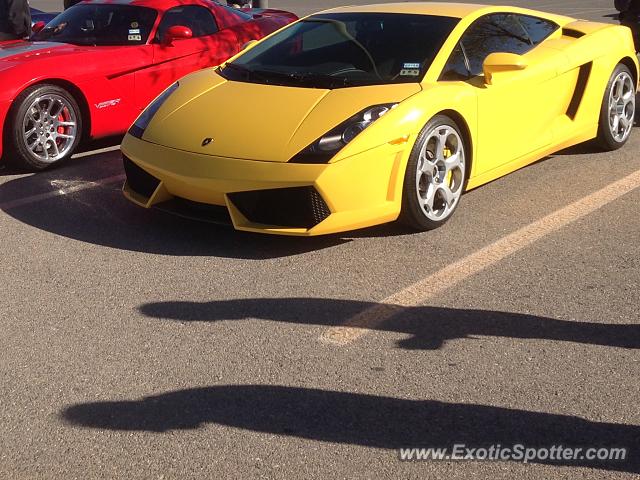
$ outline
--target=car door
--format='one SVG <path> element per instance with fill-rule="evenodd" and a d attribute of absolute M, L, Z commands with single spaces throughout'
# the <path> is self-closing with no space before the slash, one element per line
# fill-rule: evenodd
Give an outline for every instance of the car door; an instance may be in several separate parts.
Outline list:
<path fill-rule="evenodd" d="M 477 129 L 476 172 L 482 173 L 516 160 L 552 143 L 552 131 L 550 109 L 554 96 L 554 81 L 558 75 L 558 65 L 564 58 L 561 52 L 538 45 L 559 26 L 549 22 L 539 28 L 545 32 L 538 35 L 535 41 L 514 14 L 489 14 L 474 22 L 463 35 L 444 70 L 443 77 L 455 80 L 465 79 L 476 92 L 478 100 L 478 122 Z M 527 68 L 500 73 L 499 80 L 488 85 L 483 73 L 484 60 L 492 53 L 512 53 L 526 56 Z"/>
<path fill-rule="evenodd" d="M 140 108 L 143 108 L 163 90 L 178 79 L 187 74 L 200 69 L 219 64 L 230 55 L 228 51 L 228 44 L 237 45 L 233 32 L 226 30 L 220 31 L 215 18 L 210 9 L 199 5 L 181 5 L 170 9 L 165 12 L 158 26 L 153 41 L 153 66 L 139 73 L 136 79 L 136 92 Z M 168 44 L 163 41 L 167 31 L 171 26 L 183 26 L 189 28 L 192 32 L 192 38 L 184 39 L 177 39 Z"/>
<path fill-rule="evenodd" d="M 118 3 L 91 3 L 87 2 L 61 14 L 49 25 L 57 33 L 54 37 L 64 52 L 59 57 L 60 69 L 49 73 L 71 79 L 82 92 L 88 107 L 90 135 L 98 137 L 122 134 L 139 114 L 138 102 L 135 93 L 136 73 L 152 64 L 153 46 L 148 41 L 158 18 L 158 11 L 152 8 Z"/>

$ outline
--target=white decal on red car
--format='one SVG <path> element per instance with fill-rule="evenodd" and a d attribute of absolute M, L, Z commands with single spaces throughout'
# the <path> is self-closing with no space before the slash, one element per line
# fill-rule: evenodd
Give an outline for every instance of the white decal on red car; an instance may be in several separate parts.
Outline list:
<path fill-rule="evenodd" d="M 95 104 L 96 109 L 101 109 L 115 106 L 120 103 L 121 99 L 119 98 L 102 102 Z"/>

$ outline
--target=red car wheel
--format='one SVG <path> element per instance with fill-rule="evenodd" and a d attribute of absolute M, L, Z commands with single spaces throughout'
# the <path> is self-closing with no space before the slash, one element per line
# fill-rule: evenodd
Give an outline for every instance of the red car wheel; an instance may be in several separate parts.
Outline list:
<path fill-rule="evenodd" d="M 10 139 L 13 144 L 15 153 L 13 160 L 20 167 L 32 170 L 42 170 L 71 156 L 80 142 L 82 131 L 82 123 L 81 112 L 77 103 L 72 95 L 64 89 L 54 85 L 37 85 L 26 90 L 17 98 L 12 109 L 12 126 L 13 134 Z"/>

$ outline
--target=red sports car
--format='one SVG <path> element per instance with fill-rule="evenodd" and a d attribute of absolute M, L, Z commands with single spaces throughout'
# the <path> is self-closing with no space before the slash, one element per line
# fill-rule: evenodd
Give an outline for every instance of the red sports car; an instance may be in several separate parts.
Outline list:
<path fill-rule="evenodd" d="M 294 14 L 278 10 L 242 11 L 208 0 L 90 0 L 81 3 L 59 15 L 27 41 L 3 42 L 0 46 L 0 125 L 4 126 L 0 155 L 32 170 L 43 169 L 70 156 L 83 139 L 123 134 L 147 104 L 177 79 L 195 70 L 217 65 L 236 53 L 249 41 L 259 39 L 297 19 Z"/>

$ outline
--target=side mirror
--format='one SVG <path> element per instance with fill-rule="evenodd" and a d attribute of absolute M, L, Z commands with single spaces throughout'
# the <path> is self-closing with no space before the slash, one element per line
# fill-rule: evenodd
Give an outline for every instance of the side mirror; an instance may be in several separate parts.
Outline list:
<path fill-rule="evenodd" d="M 485 79 L 485 83 L 492 85 L 494 81 L 494 74 L 504 72 L 509 72 L 523 70 L 528 66 L 527 60 L 521 55 L 510 53 L 491 53 L 485 60 L 483 64 L 483 68 Z"/>
<path fill-rule="evenodd" d="M 241 51 L 246 49 L 250 47 L 256 43 L 257 43 L 257 40 L 251 40 L 242 45 Z"/>
<path fill-rule="evenodd" d="M 161 44 L 167 46 L 171 46 L 174 40 L 189 39 L 193 37 L 192 29 L 184 26 L 177 25 L 175 26 L 169 27 L 163 38 Z"/>
<path fill-rule="evenodd" d="M 47 24 L 43 21 L 37 21 L 32 27 L 32 33 L 36 34 L 43 30 L 46 25 Z"/>

